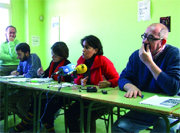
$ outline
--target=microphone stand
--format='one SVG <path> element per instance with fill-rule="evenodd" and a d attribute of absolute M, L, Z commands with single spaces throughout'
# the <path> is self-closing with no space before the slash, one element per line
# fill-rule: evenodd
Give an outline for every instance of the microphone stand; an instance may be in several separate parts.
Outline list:
<path fill-rule="evenodd" d="M 58 83 L 62 82 L 61 81 L 61 73 L 59 73 L 58 76 Z"/>
<path fill-rule="evenodd" d="M 63 69 L 59 69 L 58 79 L 58 83 L 62 82 L 61 81 L 61 76 L 65 76 L 64 75 Z"/>
<path fill-rule="evenodd" d="M 74 73 L 73 71 L 72 77 L 72 81 L 74 85 L 74 79 L 77 78 L 77 71 L 76 71 Z"/>

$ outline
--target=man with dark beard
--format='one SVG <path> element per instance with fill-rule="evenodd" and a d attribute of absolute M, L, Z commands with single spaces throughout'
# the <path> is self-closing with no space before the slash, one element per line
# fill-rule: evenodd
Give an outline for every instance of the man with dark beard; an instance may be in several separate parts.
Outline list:
<path fill-rule="evenodd" d="M 27 78 L 33 78 L 37 77 L 37 72 L 38 68 L 42 67 L 41 66 L 41 63 L 39 57 L 35 54 L 30 54 L 30 48 L 28 44 L 26 43 L 20 43 L 20 44 L 16 46 L 16 49 L 17 57 L 20 61 L 19 66 L 18 64 L 17 70 L 16 70 L 12 72 L 11 71 L 11 75 L 22 75 Z"/>
<path fill-rule="evenodd" d="M 12 75 L 21 75 L 26 78 L 37 78 L 37 71 L 41 66 L 41 62 L 39 58 L 36 54 L 30 54 L 30 48 L 28 44 L 26 43 L 21 43 L 16 46 L 17 59 L 19 59 L 20 60 L 17 70 L 12 71 L 11 74 Z M 27 116 L 30 103 L 32 98 L 31 97 L 32 95 L 30 91 L 21 89 L 22 90 L 20 90 L 12 86 L 13 88 L 14 89 L 9 89 L 10 94 L 9 92 L 8 97 L 8 111 L 12 112 L 16 114 L 21 118 L 23 118 L 26 116 Z"/>

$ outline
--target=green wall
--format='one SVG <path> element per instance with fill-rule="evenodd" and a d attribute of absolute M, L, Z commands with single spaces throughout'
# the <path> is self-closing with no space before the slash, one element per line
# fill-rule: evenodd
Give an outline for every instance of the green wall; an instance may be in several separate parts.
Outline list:
<path fill-rule="evenodd" d="M 44 16 L 44 0 L 26 0 L 26 22 L 26 33 L 28 41 L 31 46 L 32 53 L 37 53 L 41 59 L 41 62 L 44 67 L 45 63 L 44 60 L 47 59 L 43 57 L 47 54 L 44 52 L 46 48 L 45 46 L 44 25 L 44 21 L 40 20 L 40 16 Z M 32 43 L 32 37 L 35 36 L 36 36 L 40 38 L 40 42 L 39 46 L 33 46 Z"/>
<path fill-rule="evenodd" d="M 50 36 L 52 36 L 51 29 L 51 19 L 56 16 L 60 16 L 60 40 L 66 42 L 70 50 L 70 61 L 75 64 L 77 60 L 82 53 L 82 48 L 80 44 L 80 39 L 87 35 L 92 34 L 97 36 L 102 42 L 104 51 L 104 55 L 110 59 L 114 63 L 117 70 L 120 73 L 126 65 L 129 57 L 133 51 L 140 48 L 142 40 L 140 36 L 145 30 L 148 25 L 155 22 L 159 22 L 160 17 L 171 16 L 171 31 L 169 34 L 169 38 L 167 42 L 177 47 L 180 47 L 180 15 L 180 0 L 151 0 L 151 20 L 138 22 L 137 17 L 138 0 L 25 0 L 24 4 L 25 5 L 24 10 L 27 10 L 28 17 L 25 16 L 26 20 L 25 31 L 23 31 L 26 35 L 29 34 L 27 40 L 31 38 L 32 35 L 40 35 L 40 46 L 32 47 L 33 52 L 38 52 L 45 70 L 48 66 L 51 60 L 51 56 L 50 47 L 54 44 L 50 44 Z M 39 18 L 40 14 L 44 16 L 44 20 L 40 22 Z M 15 20 L 16 25 L 19 20 Z M 23 2 L 24 0 L 18 0 Z M 22 3 L 18 4 L 22 6 Z M 29 31 L 27 34 L 27 29 Z M 21 12 L 21 16 L 23 16 Z"/>
<path fill-rule="evenodd" d="M 26 42 L 25 35 L 25 24 L 24 26 L 25 22 L 25 18 L 24 20 L 25 15 L 24 12 L 25 8 L 24 3 L 25 5 L 24 0 L 11 0 L 12 3 L 11 8 L 11 12 L 12 16 L 11 21 L 12 25 L 14 25 L 17 29 L 17 33 L 16 35 L 18 39 L 24 42 L 25 40 Z"/>
<path fill-rule="evenodd" d="M 17 38 L 22 42 L 26 42 L 30 45 L 31 49 L 31 53 L 36 53 L 41 59 L 42 65 L 45 66 L 46 64 L 47 63 L 43 61 L 47 58 L 44 58 L 46 53 L 44 52 L 46 49 L 44 29 L 44 21 L 42 21 L 40 20 L 40 16 L 44 16 L 44 5 L 45 1 L 43 0 L 11 0 L 12 4 L 11 6 L 12 10 L 12 25 L 16 26 L 18 32 L 17 33 Z M 32 36 L 36 36 L 40 38 L 40 44 L 37 46 L 32 45 Z"/>

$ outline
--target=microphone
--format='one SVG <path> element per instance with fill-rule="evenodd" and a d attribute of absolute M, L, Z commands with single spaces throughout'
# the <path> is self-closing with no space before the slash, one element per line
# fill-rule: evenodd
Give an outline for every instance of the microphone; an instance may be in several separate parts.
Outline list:
<path fill-rule="evenodd" d="M 59 66 L 59 71 L 58 71 L 52 74 L 55 75 L 60 74 L 61 76 L 65 76 L 70 75 L 76 72 L 78 74 L 82 74 L 86 72 L 87 70 L 87 66 L 85 64 L 81 64 L 76 67 L 75 66 L 74 64 L 68 64 L 68 65 L 60 67 Z"/>
<path fill-rule="evenodd" d="M 87 66 L 85 64 L 82 64 L 78 65 L 75 69 L 77 73 L 78 74 L 82 74 L 86 72 L 87 70 Z"/>
<path fill-rule="evenodd" d="M 67 75 L 67 74 L 75 69 L 75 65 L 73 64 L 68 64 L 68 65 L 60 67 L 59 66 L 59 71 L 56 72 L 52 74 L 53 76 L 59 74 L 61 74 L 63 76 Z"/>

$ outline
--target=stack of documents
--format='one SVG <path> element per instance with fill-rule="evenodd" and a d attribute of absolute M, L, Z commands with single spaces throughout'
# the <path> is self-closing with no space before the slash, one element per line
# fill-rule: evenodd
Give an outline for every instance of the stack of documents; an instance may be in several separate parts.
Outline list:
<path fill-rule="evenodd" d="M 51 78 L 33 78 L 29 79 L 30 82 L 35 83 L 45 83 L 53 81 L 53 79 Z"/>
<path fill-rule="evenodd" d="M 8 76 L 0 76 L 0 78 L 7 79 L 8 82 L 23 82 L 38 83 L 47 83 L 53 81 L 53 79 L 51 78 L 27 78 L 23 77 L 23 75 L 14 76 L 16 75 L 10 75 Z"/>
<path fill-rule="evenodd" d="M 28 78 L 8 78 L 7 81 L 12 82 L 26 82 L 30 79 Z"/>
<path fill-rule="evenodd" d="M 49 85 L 49 87 L 58 87 L 56 88 L 63 87 L 61 88 L 66 87 L 71 87 L 75 84 L 69 83 L 59 83 L 61 84 Z"/>
<path fill-rule="evenodd" d="M 9 75 L 7 76 L 0 76 L 0 78 L 6 79 L 11 78 L 23 78 L 25 76 L 21 75 L 16 75 L 18 76 L 14 75 Z"/>
<path fill-rule="evenodd" d="M 180 102 L 180 98 L 166 97 L 160 97 L 156 95 L 154 96 L 153 96 L 140 102 L 140 104 L 146 104 L 158 106 L 170 108 L 175 106 L 179 104 Z"/>

